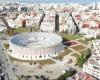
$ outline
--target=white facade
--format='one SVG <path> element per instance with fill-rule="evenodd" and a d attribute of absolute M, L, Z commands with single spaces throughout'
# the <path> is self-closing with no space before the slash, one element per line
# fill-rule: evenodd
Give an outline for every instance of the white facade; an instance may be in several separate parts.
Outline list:
<path fill-rule="evenodd" d="M 55 30 L 55 12 L 53 11 L 46 11 L 45 14 L 45 16 L 42 22 L 40 27 L 40 31 L 49 32 L 54 32 Z"/>
<path fill-rule="evenodd" d="M 92 55 L 89 59 L 83 66 L 83 71 L 99 79 L 100 79 L 100 40 L 95 40 L 97 41 L 93 41 L 92 48 Z"/>
<path fill-rule="evenodd" d="M 7 29 L 6 28 L 6 27 L 0 25 L 0 32 L 1 32 Z"/>
<path fill-rule="evenodd" d="M 3 11 L 4 10 L 3 6 L 0 6 L 0 10 Z"/>
<path fill-rule="evenodd" d="M 55 21 L 54 23 L 52 22 L 53 23 L 47 22 L 42 22 L 40 29 L 41 31 L 48 32 L 54 32 L 55 28 Z"/>

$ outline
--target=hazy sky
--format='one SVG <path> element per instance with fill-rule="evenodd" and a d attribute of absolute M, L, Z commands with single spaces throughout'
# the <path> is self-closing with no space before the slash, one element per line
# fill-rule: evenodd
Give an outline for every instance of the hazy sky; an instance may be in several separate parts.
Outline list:
<path fill-rule="evenodd" d="M 14 2 L 67 2 L 65 3 L 70 2 L 99 2 L 100 0 L 0 0 L 1 2 L 4 1 L 2 2 L 6 1 L 4 2 L 11 2 L 9 1 Z"/>

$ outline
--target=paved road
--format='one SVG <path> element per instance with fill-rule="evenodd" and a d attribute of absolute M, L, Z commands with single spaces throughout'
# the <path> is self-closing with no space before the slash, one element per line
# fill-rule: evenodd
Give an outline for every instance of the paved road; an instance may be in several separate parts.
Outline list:
<path fill-rule="evenodd" d="M 5 67 L 5 69 L 4 70 L 7 76 L 7 79 L 5 80 L 16 80 L 16 77 L 15 77 L 12 67 L 13 69 L 13 65 L 12 65 L 8 56 L 6 53 L 5 47 L 3 45 L 2 41 L 0 41 L 0 53 L 2 56 L 3 63 Z"/>
<path fill-rule="evenodd" d="M 5 68 L 4 60 L 2 56 L 2 53 L 1 50 L 0 50 L 0 64 L 1 66 L 0 66 L 0 80 L 1 80 L 1 75 L 3 77 L 3 79 L 5 79 L 5 80 L 9 80 L 8 74 L 6 73 L 6 68 Z M 0 46 L 1 47 L 1 46 Z M 1 49 L 1 48 L 0 49 Z"/>

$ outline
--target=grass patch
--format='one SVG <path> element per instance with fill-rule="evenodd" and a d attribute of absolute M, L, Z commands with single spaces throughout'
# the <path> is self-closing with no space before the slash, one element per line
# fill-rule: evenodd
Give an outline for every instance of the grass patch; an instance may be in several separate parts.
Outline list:
<path fill-rule="evenodd" d="M 79 42 L 83 44 L 88 45 L 88 41 L 87 41 L 83 39 L 79 39 L 81 40 L 76 40 Z"/>
<path fill-rule="evenodd" d="M 60 53 L 57 57 L 54 58 L 56 59 L 60 59 L 61 61 L 64 57 L 65 56 L 72 52 L 70 49 L 67 48 L 63 51 L 65 52 Z"/>
<path fill-rule="evenodd" d="M 84 37 L 82 35 L 72 34 L 61 34 L 62 37 L 64 42 L 67 41 L 78 39 Z"/>
<path fill-rule="evenodd" d="M 6 30 L 6 31 L 9 36 L 10 36 L 24 32 L 30 32 L 30 29 L 25 27 L 26 28 L 21 27 L 20 28 L 16 28 L 12 29 L 13 28 Z"/>
<path fill-rule="evenodd" d="M 76 74 L 77 71 L 75 70 L 69 70 L 71 71 L 67 71 L 63 74 L 58 77 L 57 80 L 65 80 L 67 78 L 72 76 Z"/>
<path fill-rule="evenodd" d="M 23 27 L 14 29 L 14 33 L 20 33 L 25 32 L 29 32 L 31 30 L 28 28 L 21 28 Z"/>
<path fill-rule="evenodd" d="M 85 38 L 86 41 L 91 41 L 96 39 L 93 37 L 91 38 Z"/>
<path fill-rule="evenodd" d="M 77 57 L 77 65 L 82 68 L 84 63 L 90 58 L 91 54 L 91 50 L 90 49 L 86 49 L 88 50 L 84 50 L 80 52 L 82 53 L 81 56 Z"/>
<path fill-rule="evenodd" d="M 87 47 L 85 47 L 81 45 L 77 45 L 72 47 L 71 48 L 77 51 L 79 51 L 86 48 Z"/>
<path fill-rule="evenodd" d="M 49 59 L 45 60 L 43 60 L 37 61 L 32 61 L 35 63 L 39 63 L 42 67 L 42 65 L 53 64 L 55 63 L 53 60 Z"/>
<path fill-rule="evenodd" d="M 80 56 L 79 54 L 75 53 L 74 53 L 70 55 L 75 57 L 76 57 L 76 58 Z"/>
<path fill-rule="evenodd" d="M 54 64 L 55 62 L 54 61 L 50 59 L 42 60 L 33 61 L 25 60 L 21 60 L 11 57 L 10 58 L 13 64 L 14 61 L 25 62 L 26 63 L 30 63 L 35 64 L 33 63 L 37 64 L 37 63 L 41 65 L 41 66 L 44 65 L 48 65 L 46 64 L 50 65 L 48 64 Z"/>
<path fill-rule="evenodd" d="M 79 51 L 79 53 L 83 54 L 88 53 L 90 49 L 86 49 L 86 50 Z M 91 52 L 90 51 L 90 53 L 91 53 Z"/>
<path fill-rule="evenodd" d="M 9 44 L 5 43 L 4 46 L 7 50 L 9 48 Z"/>

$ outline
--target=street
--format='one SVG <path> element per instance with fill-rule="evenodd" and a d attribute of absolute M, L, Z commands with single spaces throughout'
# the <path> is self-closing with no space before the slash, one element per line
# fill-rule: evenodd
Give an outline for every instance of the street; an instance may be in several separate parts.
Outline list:
<path fill-rule="evenodd" d="M 0 54 L 1 58 L 0 58 L 2 61 L 2 65 L 4 65 L 2 69 L 3 72 L 5 76 L 5 80 L 16 80 L 16 78 L 12 69 L 13 67 L 13 66 L 10 61 L 9 57 L 6 53 L 5 47 L 3 45 L 2 41 L 0 41 Z"/>

